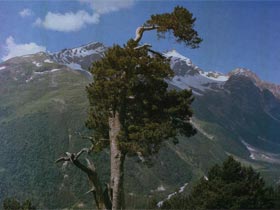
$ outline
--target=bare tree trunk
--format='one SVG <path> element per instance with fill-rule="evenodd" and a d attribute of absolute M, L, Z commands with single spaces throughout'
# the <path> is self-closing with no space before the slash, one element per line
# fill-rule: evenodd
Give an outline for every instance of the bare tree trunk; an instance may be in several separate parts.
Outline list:
<path fill-rule="evenodd" d="M 109 118 L 109 125 L 110 129 L 109 133 L 110 139 L 111 163 L 111 177 L 112 199 L 112 210 L 117 210 L 124 209 L 124 192 L 123 187 L 124 169 L 124 165 L 125 155 L 120 149 L 118 142 L 118 135 L 121 129 L 121 126 L 118 112 L 116 112 L 113 116 Z"/>
<path fill-rule="evenodd" d="M 109 197 L 108 189 L 107 188 L 103 191 L 101 182 L 100 181 L 96 171 L 93 163 L 87 159 L 87 166 L 81 163 L 78 159 L 81 154 L 88 151 L 88 150 L 89 149 L 85 148 L 76 154 L 74 153 L 70 153 L 66 152 L 66 156 L 64 157 L 60 157 L 57 161 L 56 159 L 56 163 L 61 162 L 71 162 L 77 167 L 85 173 L 87 174 L 90 184 L 91 182 L 92 187 L 90 191 L 89 192 L 93 193 L 94 199 L 98 210 L 107 210 L 111 209 L 111 201 Z"/>
<path fill-rule="evenodd" d="M 149 31 L 154 30 L 158 28 L 159 27 L 154 25 L 152 26 L 141 26 L 136 29 L 134 41 L 136 41 L 138 44 L 142 38 L 143 34 L 145 31 Z"/>

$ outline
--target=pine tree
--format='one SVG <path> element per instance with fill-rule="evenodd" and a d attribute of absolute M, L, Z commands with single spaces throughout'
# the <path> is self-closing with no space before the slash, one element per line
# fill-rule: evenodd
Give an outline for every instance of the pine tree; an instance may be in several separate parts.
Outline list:
<path fill-rule="evenodd" d="M 216 165 L 211 168 L 208 173 L 208 179 L 201 178 L 191 191 L 189 196 L 183 197 L 177 197 L 165 203 L 162 207 L 164 209 L 170 208 L 171 209 L 272 209 L 276 207 L 276 194 L 272 188 L 266 186 L 264 181 L 260 174 L 254 171 L 252 167 L 246 167 L 241 165 L 241 163 L 235 160 L 231 156 L 221 165 L 223 166 Z"/>
<path fill-rule="evenodd" d="M 3 205 L 3 209 L 6 210 L 36 210 L 36 207 L 32 204 L 30 200 L 26 200 L 21 204 L 17 199 L 13 198 L 6 198 L 5 200 L 4 198 Z"/>
<path fill-rule="evenodd" d="M 93 151 L 100 151 L 105 148 L 110 147 L 111 165 L 111 179 L 104 191 L 92 163 L 90 168 L 83 165 L 77 160 L 81 153 L 75 154 L 68 154 L 68 156 L 58 160 L 68 161 L 70 160 L 79 168 L 86 172 L 94 187 L 94 192 L 95 200 L 99 209 L 124 209 L 124 192 L 123 188 L 124 166 L 124 162 L 127 155 L 137 155 L 142 158 L 151 156 L 159 151 L 161 144 L 164 140 L 172 139 L 177 142 L 176 136 L 181 135 L 190 136 L 195 134 L 195 130 L 191 125 L 190 120 L 192 113 L 190 108 L 193 98 L 191 91 L 187 90 L 177 91 L 168 89 L 167 80 L 173 77 L 173 71 L 171 70 L 169 60 L 159 53 L 151 49 L 151 45 L 145 44 L 140 46 L 139 43 L 145 31 L 156 30 L 160 38 L 167 32 L 172 32 L 177 42 L 181 42 L 192 48 L 198 47 L 198 44 L 202 41 L 198 36 L 197 32 L 193 29 L 195 20 L 190 12 L 186 9 L 182 7 L 175 7 L 173 12 L 157 15 L 152 15 L 150 19 L 142 26 L 136 29 L 136 39 L 130 39 L 123 47 L 116 45 L 108 49 L 103 59 L 93 64 L 90 70 L 94 78 L 92 83 L 86 88 L 90 105 L 90 110 L 88 119 L 86 123 L 87 127 L 94 130 L 93 135 L 91 138 Z"/>

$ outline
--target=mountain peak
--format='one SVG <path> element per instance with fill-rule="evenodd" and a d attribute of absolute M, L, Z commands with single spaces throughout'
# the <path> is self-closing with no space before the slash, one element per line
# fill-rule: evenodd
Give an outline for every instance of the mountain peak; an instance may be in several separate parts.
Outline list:
<path fill-rule="evenodd" d="M 98 42 L 90 42 L 90 43 L 77 47 L 68 49 L 64 49 L 60 51 L 55 53 L 51 53 L 50 55 L 53 60 L 58 63 L 63 64 L 73 69 L 78 70 L 87 70 L 92 63 L 92 62 L 96 61 L 100 59 L 104 56 L 104 54 L 107 49 L 102 43 Z"/>
<path fill-rule="evenodd" d="M 57 57 L 69 56 L 74 57 L 74 56 L 83 57 L 96 53 L 102 52 L 103 53 L 106 49 L 106 48 L 102 43 L 96 42 L 90 42 L 90 43 L 73 48 L 67 48 L 60 51 L 59 52 L 51 53 L 52 56 Z"/>
<path fill-rule="evenodd" d="M 228 73 L 229 76 L 235 76 L 233 75 L 243 76 L 247 77 L 251 79 L 256 83 L 260 83 L 261 81 L 257 75 L 255 73 L 248 69 L 244 68 L 237 68 Z"/>
<path fill-rule="evenodd" d="M 192 65 L 192 63 L 190 59 L 180 54 L 180 53 L 173 49 L 174 50 L 169 51 L 165 53 L 164 52 L 164 56 L 168 57 L 166 58 L 170 58 L 170 57 L 174 59 L 179 59 L 186 62 L 188 66 L 189 65 Z"/>

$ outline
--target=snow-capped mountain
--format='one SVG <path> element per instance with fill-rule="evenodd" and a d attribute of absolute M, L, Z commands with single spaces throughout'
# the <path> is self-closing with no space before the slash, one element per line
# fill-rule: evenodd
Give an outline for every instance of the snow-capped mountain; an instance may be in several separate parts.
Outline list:
<path fill-rule="evenodd" d="M 88 70 L 88 69 L 92 63 L 92 62 L 96 61 L 100 59 L 104 56 L 104 52 L 105 52 L 107 48 L 101 43 L 97 42 L 94 42 L 87 44 L 80 47 L 68 49 L 64 49 L 61 51 L 55 53 L 51 53 L 50 55 L 51 59 L 58 63 L 63 64 L 73 69 L 78 70 Z"/>
<path fill-rule="evenodd" d="M 91 43 L 78 47 L 66 49 L 53 53 L 44 53 L 42 52 L 31 55 L 27 55 L 10 59 L 4 63 L 0 63 L 0 71 L 2 74 L 10 74 L 15 81 L 21 78 L 28 82 L 42 74 L 39 72 L 51 73 L 55 69 L 60 69 L 77 70 L 90 77 L 91 75 L 88 70 L 92 63 L 102 58 L 107 49 L 102 43 L 96 42 L 91 42 Z M 171 87 L 182 89 L 191 88 L 196 95 L 202 95 L 207 91 L 217 91 L 221 90 L 230 77 L 245 77 L 249 79 L 262 90 L 267 89 L 280 99 L 280 85 L 270 83 L 260 80 L 256 74 L 249 70 L 244 68 L 238 68 L 226 74 L 221 73 L 214 71 L 205 71 L 197 66 L 188 58 L 182 55 L 175 50 L 166 52 L 162 54 L 171 60 L 171 67 L 174 71 L 175 77 L 168 81 Z M 31 65 L 34 71 L 21 71 L 22 68 L 26 68 L 26 65 Z M 14 75 L 18 71 L 18 76 Z M 9 69 L 11 65 L 13 68 Z"/>
<path fill-rule="evenodd" d="M 190 59 L 180 54 L 177 51 L 173 50 L 163 54 L 168 58 L 170 58 L 171 64 L 171 68 L 175 71 L 175 75 L 173 79 L 169 81 L 171 85 L 181 89 L 191 88 L 194 94 L 198 95 L 202 95 L 204 91 L 209 90 L 217 90 L 228 80 L 229 76 L 216 72 L 212 71 L 208 72 L 204 71 L 197 66 L 192 63 Z"/>
<path fill-rule="evenodd" d="M 92 77 L 88 70 L 92 63 L 102 58 L 107 48 L 102 44 L 97 42 L 93 42 L 79 47 L 69 49 L 65 49 L 61 51 L 54 53 L 41 52 L 34 54 L 26 55 L 12 58 L 0 64 L 0 81 L 5 79 L 6 80 L 13 81 L 19 83 L 28 83 L 32 81 L 42 79 L 42 76 L 48 74 L 53 74 L 60 70 L 69 71 L 78 71 L 90 78 Z M 2 89 L 3 90 L 7 89 L 4 86 Z M 1 88 L 1 81 L 0 86 Z"/>
<path fill-rule="evenodd" d="M 204 71 L 197 66 L 193 64 L 190 59 L 182 55 L 175 50 L 173 50 L 163 54 L 167 57 L 171 59 L 171 66 L 175 73 L 175 77 L 171 80 L 169 82 L 171 85 L 181 89 L 190 88 L 192 89 L 194 94 L 198 95 L 202 95 L 204 91 L 211 90 L 216 91 L 223 88 L 223 85 L 232 77 L 244 77 L 250 79 L 256 86 L 262 90 L 268 90 L 275 96 L 280 99 L 280 85 L 275 84 L 263 81 L 256 74 L 250 70 L 245 68 L 237 68 L 233 70 L 227 74 L 222 73 L 213 71 Z"/>

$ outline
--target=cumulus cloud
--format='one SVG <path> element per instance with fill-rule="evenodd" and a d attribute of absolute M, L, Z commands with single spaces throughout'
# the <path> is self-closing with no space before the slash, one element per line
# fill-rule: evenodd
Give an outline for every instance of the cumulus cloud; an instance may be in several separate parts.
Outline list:
<path fill-rule="evenodd" d="M 64 14 L 48 12 L 44 19 L 44 20 L 38 18 L 34 23 L 35 26 L 43 27 L 47 29 L 63 32 L 68 32 L 77 31 L 81 29 L 87 25 L 88 24 L 95 24 L 99 22 L 99 14 L 95 14 L 91 15 L 85 11 L 81 10 L 77 12 L 76 13 L 70 12 Z"/>
<path fill-rule="evenodd" d="M 89 5 L 92 10 L 91 14 L 87 11 L 81 10 L 75 13 L 71 12 L 63 13 L 58 13 L 48 12 L 46 16 L 42 19 L 38 17 L 33 24 L 35 26 L 42 27 L 46 29 L 62 32 L 71 32 L 78 31 L 90 24 L 99 24 L 100 16 L 104 14 L 117 11 L 123 9 L 128 8 L 132 6 L 135 0 L 77 0 L 80 2 Z"/>
<path fill-rule="evenodd" d="M 23 17 L 31 16 L 32 15 L 32 11 L 30 9 L 26 8 L 22 10 L 19 12 L 19 14 L 22 18 Z"/>
<path fill-rule="evenodd" d="M 44 52 L 46 51 L 46 47 L 37 45 L 36 43 L 32 42 L 24 44 L 17 44 L 12 36 L 10 36 L 6 39 L 5 46 L 6 55 L 2 57 L 3 62 L 4 61 L 9 59 L 13 57 L 20 56 L 28 54 L 32 54 L 43 51 Z"/>

